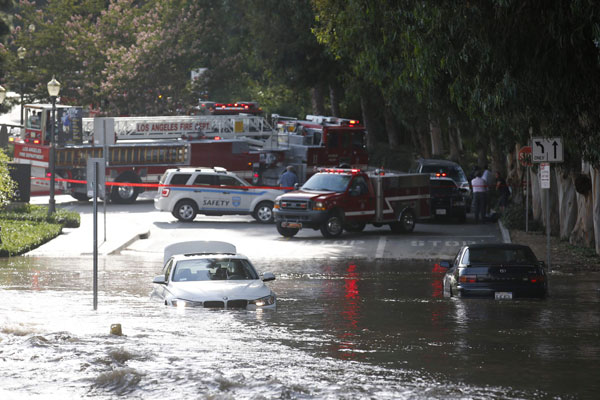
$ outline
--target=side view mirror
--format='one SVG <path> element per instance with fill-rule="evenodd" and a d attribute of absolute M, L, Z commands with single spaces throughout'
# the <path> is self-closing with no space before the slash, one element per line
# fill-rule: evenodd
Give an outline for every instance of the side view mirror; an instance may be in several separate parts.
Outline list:
<path fill-rule="evenodd" d="M 538 261 L 538 264 L 541 268 L 546 269 L 547 266 L 546 265 L 544 261 Z"/>
<path fill-rule="evenodd" d="M 156 284 L 166 284 L 166 281 L 164 275 L 158 275 L 160 276 L 156 276 L 153 280 L 153 283 Z"/>
<path fill-rule="evenodd" d="M 298 190 L 300 188 L 300 184 L 299 183 L 295 183 L 293 187 L 294 187 L 295 190 Z"/>
<path fill-rule="evenodd" d="M 262 274 L 262 280 L 263 282 L 272 281 L 276 279 L 274 274 L 270 272 L 264 272 L 266 273 Z"/>
<path fill-rule="evenodd" d="M 450 269 L 451 267 L 451 263 L 447 261 L 441 261 L 439 264 L 439 266 L 446 269 Z"/>

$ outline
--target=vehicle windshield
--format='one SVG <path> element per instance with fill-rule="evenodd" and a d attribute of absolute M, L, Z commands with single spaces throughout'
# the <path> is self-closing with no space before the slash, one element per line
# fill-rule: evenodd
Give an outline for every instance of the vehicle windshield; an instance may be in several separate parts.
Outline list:
<path fill-rule="evenodd" d="M 526 248 L 489 248 L 471 248 L 464 253 L 462 264 L 514 264 L 537 264 L 537 259 L 531 250 Z"/>
<path fill-rule="evenodd" d="M 259 279 L 258 275 L 249 261 L 242 259 L 218 258 L 205 258 L 203 259 L 198 259 L 182 260 L 178 261 L 174 269 L 172 282 L 196 281 L 227 280 L 254 280 Z"/>
<path fill-rule="evenodd" d="M 333 174 L 323 173 L 319 173 L 314 175 L 302 186 L 301 190 L 325 191 L 342 192 L 346 191 L 348 185 L 351 179 L 351 175 Z"/>
<path fill-rule="evenodd" d="M 467 182 L 467 179 L 462 169 L 462 168 L 454 166 L 424 165 L 421 172 L 424 173 L 436 174 L 437 173 L 444 174 L 448 177 L 452 179 L 456 182 Z"/>

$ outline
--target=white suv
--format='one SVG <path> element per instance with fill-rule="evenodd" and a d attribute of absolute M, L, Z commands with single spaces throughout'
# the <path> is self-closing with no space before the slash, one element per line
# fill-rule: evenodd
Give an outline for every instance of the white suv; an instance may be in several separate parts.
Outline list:
<path fill-rule="evenodd" d="M 155 208 L 162 211 L 169 211 L 178 219 L 183 222 L 192 222 L 197 214 L 212 215 L 252 215 L 259 223 L 270 223 L 274 220 L 272 210 L 275 198 L 285 192 L 283 190 L 253 186 L 236 175 L 220 167 L 212 168 L 180 168 L 166 170 L 160 180 L 159 192 L 154 201 Z"/>

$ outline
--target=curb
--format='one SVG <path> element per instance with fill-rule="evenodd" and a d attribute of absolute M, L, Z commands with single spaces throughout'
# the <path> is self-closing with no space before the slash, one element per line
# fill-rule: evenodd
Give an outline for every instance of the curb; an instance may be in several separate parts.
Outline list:
<path fill-rule="evenodd" d="M 506 243 L 511 243 L 510 233 L 500 220 L 498 220 L 498 225 L 500 229 L 502 236 L 503 242 Z"/>
<path fill-rule="evenodd" d="M 139 233 L 134 236 L 130 239 L 119 246 L 115 249 L 107 253 L 109 255 L 115 255 L 120 254 L 121 251 L 130 245 L 138 240 L 143 239 L 147 239 L 150 235 L 150 230 L 147 230 L 147 231 Z"/>

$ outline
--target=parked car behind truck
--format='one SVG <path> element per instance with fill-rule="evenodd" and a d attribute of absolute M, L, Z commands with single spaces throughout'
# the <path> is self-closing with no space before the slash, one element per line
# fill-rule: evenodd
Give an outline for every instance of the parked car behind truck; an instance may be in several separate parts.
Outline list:
<path fill-rule="evenodd" d="M 274 213 L 277 229 L 280 234 L 287 237 L 293 237 L 301 228 L 310 228 L 321 231 L 324 237 L 337 237 L 344 231 L 362 231 L 367 223 L 376 226 L 388 225 L 393 232 L 409 232 L 413 230 L 417 220 L 431 217 L 429 174 L 414 174 L 386 173 L 382 171 L 367 172 L 356 169 L 338 169 L 322 169 L 314 175 L 298 190 L 281 195 L 275 200 Z"/>

